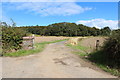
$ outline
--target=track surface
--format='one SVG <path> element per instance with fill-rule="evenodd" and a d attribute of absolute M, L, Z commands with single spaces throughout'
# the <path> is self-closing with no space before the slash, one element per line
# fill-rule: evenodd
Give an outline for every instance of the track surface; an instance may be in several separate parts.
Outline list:
<path fill-rule="evenodd" d="M 5 57 L 2 59 L 3 65 L 2 63 L 2 68 L 3 72 L 2 73 L 2 77 L 7 78 L 113 78 L 116 76 L 113 76 L 95 67 L 88 62 L 85 61 L 78 57 L 77 55 L 71 53 L 75 50 L 73 50 L 69 48 L 64 45 L 65 42 L 64 41 L 62 42 L 54 43 L 47 45 L 47 46 L 44 50 L 44 51 L 40 53 L 27 56 L 15 58 Z"/>

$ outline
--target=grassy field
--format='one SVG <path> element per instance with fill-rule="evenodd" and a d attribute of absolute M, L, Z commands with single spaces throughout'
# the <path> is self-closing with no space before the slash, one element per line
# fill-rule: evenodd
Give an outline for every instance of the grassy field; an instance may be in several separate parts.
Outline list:
<path fill-rule="evenodd" d="M 101 57 L 103 56 L 102 53 L 104 52 L 92 50 L 91 51 L 89 54 L 87 53 L 88 49 L 94 49 L 95 46 L 93 44 L 94 44 L 96 43 L 91 44 L 93 43 L 91 42 L 95 42 L 95 38 L 92 38 L 94 39 L 90 38 L 90 39 L 88 38 L 84 40 L 82 40 L 76 45 L 67 44 L 66 46 L 68 46 L 72 48 L 72 49 L 76 49 L 78 51 L 72 52 L 74 53 L 80 56 L 81 56 L 81 57 L 93 62 L 93 64 L 97 65 L 98 67 L 107 72 L 111 73 L 111 74 L 116 76 L 120 76 L 120 72 L 116 69 L 112 68 L 110 68 L 106 65 L 104 65 L 104 59 Z M 93 46 L 90 46 L 92 47 L 87 46 L 89 44 Z M 87 57 L 89 58 L 85 58 L 85 56 L 89 56 Z M 101 40 L 105 40 L 103 39 L 100 37 Z M 90 56 L 92 55 L 92 57 L 89 57 Z M 98 38 L 99 37 L 96 38 L 97 40 Z M 104 42 L 102 41 L 101 41 L 102 43 Z"/>
<path fill-rule="evenodd" d="M 59 40 L 68 39 L 72 37 L 68 37 L 58 36 L 59 37 L 55 36 L 41 36 L 39 37 L 35 37 L 35 43 L 47 42 Z"/>
<path fill-rule="evenodd" d="M 67 40 L 68 39 L 63 39 L 65 40 L 58 40 L 46 42 L 37 43 L 35 44 L 35 48 L 30 50 L 20 50 L 16 52 L 7 53 L 2 56 L 5 56 L 16 57 L 30 55 L 31 54 L 38 53 L 44 50 L 44 49 L 47 44 L 54 43 Z"/>

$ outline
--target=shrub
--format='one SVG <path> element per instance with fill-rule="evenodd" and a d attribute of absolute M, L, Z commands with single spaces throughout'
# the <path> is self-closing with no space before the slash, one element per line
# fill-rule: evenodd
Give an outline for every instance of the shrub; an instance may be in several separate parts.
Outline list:
<path fill-rule="evenodd" d="M 103 50 L 106 55 L 107 63 L 110 67 L 115 67 L 120 68 L 120 30 L 115 30 L 117 31 L 113 31 L 111 35 L 107 41 L 105 43 L 103 47 Z"/>
<path fill-rule="evenodd" d="M 3 51 L 2 49 L 3 53 L 4 53 L 14 50 L 16 50 L 21 49 L 22 37 L 27 35 L 27 34 L 24 30 L 15 28 L 14 27 L 10 27 L 2 26 L 2 47 Z"/>
<path fill-rule="evenodd" d="M 104 43 L 103 48 L 102 46 L 101 50 L 97 51 L 94 52 L 89 55 L 89 60 L 90 60 L 98 64 L 101 64 L 109 67 L 110 68 L 114 68 L 120 70 L 120 30 L 115 30 L 117 31 L 113 31 L 112 33 L 109 37 Z"/>

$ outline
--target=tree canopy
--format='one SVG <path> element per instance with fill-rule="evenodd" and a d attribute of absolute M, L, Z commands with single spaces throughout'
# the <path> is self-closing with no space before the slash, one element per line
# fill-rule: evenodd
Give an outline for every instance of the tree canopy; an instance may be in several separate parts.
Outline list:
<path fill-rule="evenodd" d="M 99 29 L 95 27 L 89 27 L 82 24 L 78 24 L 78 25 L 74 23 L 63 22 L 61 23 L 56 23 L 46 26 L 38 26 L 40 25 L 32 26 L 27 26 L 15 27 L 18 28 L 22 28 L 29 32 L 33 34 L 35 34 L 43 36 L 97 36 L 101 35 L 103 36 L 107 36 L 111 33 L 111 29 L 108 27 L 104 27 L 103 29 Z"/>

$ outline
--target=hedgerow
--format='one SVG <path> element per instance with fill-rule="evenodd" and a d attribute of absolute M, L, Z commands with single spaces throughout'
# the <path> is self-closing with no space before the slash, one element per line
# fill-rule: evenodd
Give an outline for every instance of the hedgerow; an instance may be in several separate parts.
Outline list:
<path fill-rule="evenodd" d="M 4 26 L 6 25 L 2 26 L 2 52 L 3 54 L 11 51 L 16 50 L 14 51 L 21 49 L 22 48 L 21 43 L 22 45 L 22 37 L 27 35 L 27 32 L 23 31 L 25 30 L 15 28 L 10 26 Z"/>
<path fill-rule="evenodd" d="M 113 31 L 111 35 L 105 43 L 103 47 L 103 52 L 105 53 L 107 61 L 107 64 L 111 67 L 119 68 L 120 70 L 120 29 L 119 29 L 115 31 Z"/>
<path fill-rule="evenodd" d="M 104 44 L 101 49 L 101 50 L 93 52 L 92 54 L 91 52 L 89 59 L 94 62 L 98 64 L 101 64 L 106 66 L 112 69 L 113 67 L 113 69 L 117 69 L 120 70 L 120 29 L 116 30 L 114 30 L 109 37 L 104 43 Z"/>

